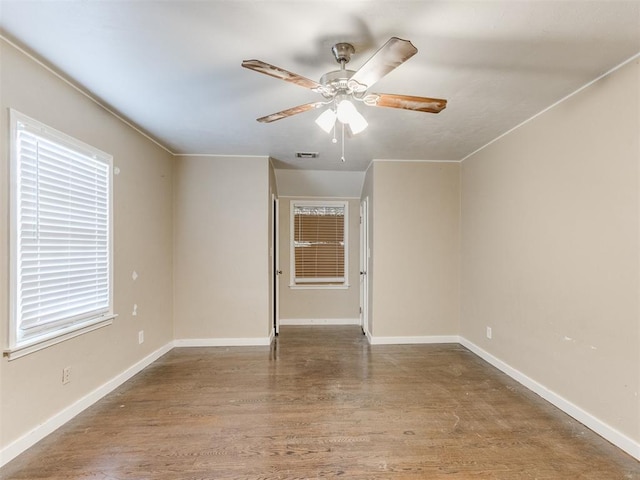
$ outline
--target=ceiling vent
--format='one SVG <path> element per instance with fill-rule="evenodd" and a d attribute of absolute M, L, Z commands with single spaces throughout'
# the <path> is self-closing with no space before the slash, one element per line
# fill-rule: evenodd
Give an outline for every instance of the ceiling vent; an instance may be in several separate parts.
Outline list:
<path fill-rule="evenodd" d="M 296 158 L 307 159 L 313 159 L 318 158 L 319 154 L 318 152 L 296 152 Z"/>

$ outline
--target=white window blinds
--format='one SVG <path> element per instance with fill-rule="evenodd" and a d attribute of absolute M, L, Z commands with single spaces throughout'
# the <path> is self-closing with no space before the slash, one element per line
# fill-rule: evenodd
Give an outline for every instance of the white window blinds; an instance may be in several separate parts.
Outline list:
<path fill-rule="evenodd" d="M 345 205 L 337 206 L 305 205 L 293 204 L 293 240 L 295 271 L 295 283 L 345 283 Z"/>
<path fill-rule="evenodd" d="M 73 327 L 101 317 L 111 311 L 110 179 L 111 157 L 65 136 L 61 137 L 33 121 L 17 120 L 15 124 L 13 162 L 15 183 L 13 234 L 14 272 L 13 318 L 15 330 L 12 341 L 16 346 L 40 337 L 67 331 Z"/>

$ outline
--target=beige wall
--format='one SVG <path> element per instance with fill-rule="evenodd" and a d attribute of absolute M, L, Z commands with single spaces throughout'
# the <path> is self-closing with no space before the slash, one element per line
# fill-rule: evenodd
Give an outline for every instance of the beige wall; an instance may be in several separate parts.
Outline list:
<path fill-rule="evenodd" d="M 375 271 L 372 276 L 372 333 L 374 337 L 431 336 L 457 335 L 459 330 L 459 200 L 460 196 L 459 183 L 460 165 L 455 163 L 415 162 L 394 162 L 376 161 L 371 168 L 373 200 L 373 231 L 372 260 Z"/>
<path fill-rule="evenodd" d="M 175 159 L 174 206 L 174 317 L 176 339 L 266 338 L 270 335 L 269 320 L 269 157 L 199 157 L 183 156 Z"/>
<path fill-rule="evenodd" d="M 355 199 L 327 198 L 314 198 L 314 200 L 325 200 L 330 201 L 347 200 L 349 204 L 348 252 L 349 256 L 349 281 L 350 285 L 348 289 L 297 289 L 289 287 L 291 270 L 290 261 L 290 204 L 295 199 L 280 197 L 280 223 L 279 227 L 280 235 L 280 265 L 283 273 L 280 277 L 280 318 L 283 322 L 287 320 L 350 319 L 359 320 L 359 262 L 359 200 Z"/>
<path fill-rule="evenodd" d="M 639 190 L 640 128 L 640 67 L 637 60 L 592 85 L 464 161 L 462 171 L 462 335 L 483 349 L 631 438 L 640 442 Z M 486 326 L 492 327 L 493 340 L 486 339 Z"/>
<path fill-rule="evenodd" d="M 12 108 L 112 155 L 121 174 L 114 176 L 114 294 L 115 312 L 119 315 L 111 325 L 14 360 L 0 359 L 0 449 L 5 447 L 63 409 L 75 402 L 172 340 L 172 156 L 129 127 L 82 94 L 0 39 L 0 146 L 0 226 L 0 345 L 7 345 L 8 313 L 8 166 L 8 108 Z M 62 386 L 61 377 L 63 367 L 71 366 L 71 383 Z M 145 343 L 138 345 L 138 330 L 145 330 Z M 132 316 L 133 304 L 138 304 L 137 316 Z M 139 274 L 136 281 L 131 280 L 134 269 Z"/>

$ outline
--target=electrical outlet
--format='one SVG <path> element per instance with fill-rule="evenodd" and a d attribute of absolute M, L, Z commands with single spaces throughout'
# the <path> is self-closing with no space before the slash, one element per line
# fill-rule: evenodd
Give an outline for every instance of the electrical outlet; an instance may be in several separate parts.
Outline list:
<path fill-rule="evenodd" d="M 142 344 L 144 341 L 144 331 L 142 330 L 138 332 L 138 340 L 139 344 Z"/>
<path fill-rule="evenodd" d="M 70 366 L 63 368 L 62 378 L 62 382 L 63 384 L 67 384 L 70 383 L 71 379 L 71 368 Z"/>
<path fill-rule="evenodd" d="M 492 339 L 492 328 L 488 326 L 486 328 L 486 336 L 488 339 Z"/>

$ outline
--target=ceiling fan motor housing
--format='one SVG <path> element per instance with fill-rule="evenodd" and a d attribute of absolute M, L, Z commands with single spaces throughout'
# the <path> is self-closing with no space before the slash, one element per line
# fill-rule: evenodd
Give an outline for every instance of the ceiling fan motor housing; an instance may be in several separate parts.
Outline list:
<path fill-rule="evenodd" d="M 330 71 L 322 76 L 319 83 L 325 87 L 327 91 L 326 97 L 332 97 L 337 93 L 351 93 L 348 84 L 348 80 L 352 77 L 355 72 L 351 70 L 343 70 Z"/>

